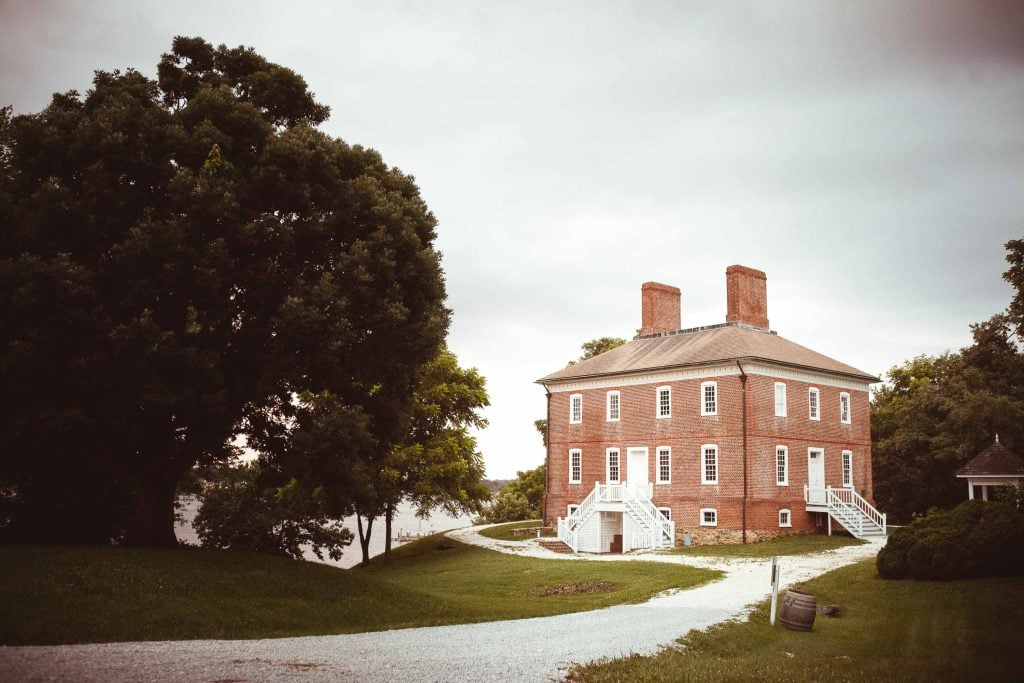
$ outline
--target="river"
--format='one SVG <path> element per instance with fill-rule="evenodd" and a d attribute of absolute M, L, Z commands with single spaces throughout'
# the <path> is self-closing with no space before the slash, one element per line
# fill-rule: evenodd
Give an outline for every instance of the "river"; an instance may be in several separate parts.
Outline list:
<path fill-rule="evenodd" d="M 406 502 L 397 508 L 393 523 L 393 534 L 425 535 L 471 525 L 473 520 L 467 516 L 452 516 L 442 512 L 436 512 L 427 519 L 421 520 L 415 516 L 415 508 Z M 184 519 L 176 524 L 176 534 L 179 541 L 201 545 L 192 524 L 198 508 L 198 502 L 194 496 L 186 496 L 181 499 L 182 506 L 180 511 Z M 323 563 L 346 568 L 354 566 L 361 561 L 361 552 L 358 541 L 356 518 L 354 516 L 343 519 L 344 526 L 350 530 L 355 538 L 352 544 L 344 549 L 342 557 L 338 562 L 326 558 Z M 369 550 L 371 558 L 384 552 L 385 544 L 385 526 L 383 517 L 375 521 L 372 530 Z M 308 549 L 305 553 L 305 559 L 316 562 L 322 562 Z M 392 548 L 403 544 L 393 540 Z"/>

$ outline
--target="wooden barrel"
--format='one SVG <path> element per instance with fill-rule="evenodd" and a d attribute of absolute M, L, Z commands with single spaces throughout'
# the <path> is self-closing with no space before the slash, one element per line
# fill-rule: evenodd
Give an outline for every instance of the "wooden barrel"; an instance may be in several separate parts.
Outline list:
<path fill-rule="evenodd" d="M 816 612 L 816 599 L 814 595 L 794 590 L 788 590 L 782 601 L 779 620 L 787 629 L 801 631 L 811 631 L 814 623 Z"/>

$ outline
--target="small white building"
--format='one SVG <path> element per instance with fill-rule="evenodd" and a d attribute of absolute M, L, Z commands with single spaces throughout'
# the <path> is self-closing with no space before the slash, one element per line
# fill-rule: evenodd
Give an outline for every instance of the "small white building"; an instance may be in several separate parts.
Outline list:
<path fill-rule="evenodd" d="M 986 501 L 990 498 L 988 490 L 990 486 L 1021 486 L 1024 481 L 1024 462 L 1015 454 L 1000 443 L 997 434 L 995 443 L 987 448 L 957 471 L 956 478 L 967 479 L 969 499 L 975 499 L 975 487 L 981 487 L 981 498 Z"/>

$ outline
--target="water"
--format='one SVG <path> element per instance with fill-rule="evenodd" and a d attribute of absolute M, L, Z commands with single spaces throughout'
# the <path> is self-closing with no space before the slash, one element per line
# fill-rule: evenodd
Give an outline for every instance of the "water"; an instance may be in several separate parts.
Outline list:
<path fill-rule="evenodd" d="M 393 534 L 405 533 L 415 535 L 426 535 L 470 525 L 473 521 L 467 516 L 452 516 L 442 511 L 436 512 L 423 521 L 416 517 L 414 507 L 406 502 L 397 507 L 393 522 Z M 182 506 L 181 510 L 184 520 L 176 524 L 176 534 L 179 540 L 195 545 L 200 544 L 192 523 L 199 506 L 197 499 L 193 496 L 184 496 L 181 500 Z M 342 557 L 338 562 L 326 558 L 323 563 L 346 568 L 352 567 L 361 561 L 361 550 L 359 546 L 356 519 L 354 516 L 343 519 L 344 526 L 350 530 L 355 538 L 352 544 L 344 549 Z M 368 554 L 372 557 L 383 553 L 385 545 L 385 530 L 384 517 L 374 521 Z M 307 550 L 304 555 L 306 560 L 320 562 L 312 552 Z M 392 541 L 392 548 L 399 547 L 403 543 Z"/>

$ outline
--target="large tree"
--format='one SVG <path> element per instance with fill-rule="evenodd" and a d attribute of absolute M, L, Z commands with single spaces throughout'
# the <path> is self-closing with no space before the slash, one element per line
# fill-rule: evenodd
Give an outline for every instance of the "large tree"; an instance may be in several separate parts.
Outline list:
<path fill-rule="evenodd" d="M 951 508 L 966 497 L 965 485 L 954 477 L 956 470 L 993 442 L 995 434 L 1012 449 L 1024 447 L 1024 356 L 1021 345 L 1021 333 L 1024 329 L 1024 241 L 1016 240 L 1006 243 L 1010 268 L 1003 276 L 1017 290 L 1008 310 L 972 327 L 974 343 L 958 352 L 935 357 L 920 356 L 888 371 L 887 382 L 873 397 L 872 422 L 874 491 L 879 507 L 889 513 L 893 522 L 904 523 L 934 506 Z"/>
<path fill-rule="evenodd" d="M 0 402 L 6 424 L 0 435 L 0 483 L 6 537 L 46 541 L 105 541 L 119 536 L 131 543 L 173 545 L 173 500 L 178 480 L 195 462 L 226 458 L 232 437 L 246 432 L 255 444 L 282 437 L 299 392 L 328 393 L 361 421 L 374 447 L 384 449 L 403 438 L 409 400 L 420 368 L 438 353 L 448 322 L 442 273 L 434 246 L 435 223 L 411 177 L 385 164 L 376 152 L 329 137 L 315 128 L 329 116 L 299 75 L 245 48 L 214 47 L 200 38 L 176 38 L 160 62 L 156 81 L 134 71 L 97 72 L 89 92 L 59 94 L 38 114 L 12 116 L 8 108 L 0 118 Z"/>

